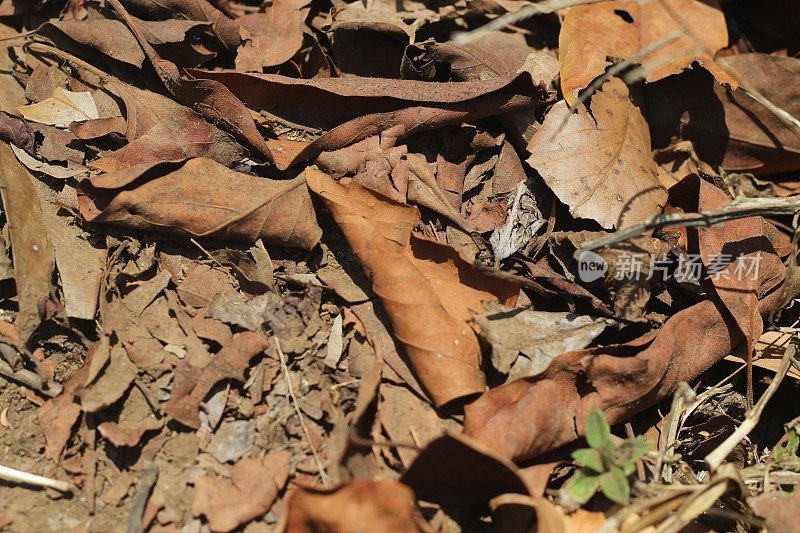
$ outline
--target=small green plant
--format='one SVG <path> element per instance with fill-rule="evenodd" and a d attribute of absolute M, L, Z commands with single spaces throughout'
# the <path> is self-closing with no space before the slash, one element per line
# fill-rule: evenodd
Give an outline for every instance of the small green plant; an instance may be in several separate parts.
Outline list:
<path fill-rule="evenodd" d="M 798 461 L 798 446 L 800 446 L 800 437 L 794 427 L 787 430 L 787 437 L 786 441 L 782 446 L 778 446 L 774 449 L 773 454 L 775 461 L 779 463 L 786 461 Z"/>
<path fill-rule="evenodd" d="M 622 505 L 628 505 L 630 498 L 630 487 L 628 478 L 635 470 L 637 461 L 648 452 L 649 446 L 641 437 L 623 440 L 611 435 L 610 428 L 602 412 L 595 407 L 589 414 L 585 429 L 586 440 L 590 448 L 575 450 L 572 454 L 573 459 L 581 466 L 565 485 L 566 496 L 579 505 L 586 503 L 599 489 L 609 500 Z"/>

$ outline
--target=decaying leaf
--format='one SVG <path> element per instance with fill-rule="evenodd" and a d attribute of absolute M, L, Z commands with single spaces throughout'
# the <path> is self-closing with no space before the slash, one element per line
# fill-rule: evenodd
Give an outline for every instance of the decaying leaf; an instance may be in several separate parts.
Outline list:
<path fill-rule="evenodd" d="M 435 403 L 441 405 L 461 397 L 481 391 L 484 386 L 484 377 L 480 369 L 481 355 L 476 337 L 467 324 L 470 309 L 477 310 L 484 301 L 513 301 L 519 289 L 516 285 L 494 279 L 475 270 L 448 247 L 414 235 L 412 231 L 419 218 L 417 209 L 391 202 L 352 182 L 337 183 L 322 172 L 310 167 L 306 172 L 309 187 L 324 199 L 372 282 L 373 289 L 388 312 L 396 336 L 405 347 L 414 368 Z"/>
<path fill-rule="evenodd" d="M 302 176 L 293 180 L 279 181 L 264 179 L 233 171 L 208 159 L 191 159 L 184 162 L 159 163 L 141 166 L 91 177 L 81 182 L 78 188 L 80 210 L 85 219 L 91 222 L 103 222 L 135 228 L 195 237 L 211 237 L 249 242 L 262 238 L 271 242 L 310 249 L 318 242 L 321 232 L 316 222 L 309 194 Z M 196 180 L 197 175 L 205 176 L 203 180 Z"/>
<path fill-rule="evenodd" d="M 229 532 L 267 512 L 280 491 L 286 483 L 289 472 L 291 456 L 290 451 L 275 451 L 262 458 L 243 458 L 233 466 L 230 480 L 210 475 L 200 478 L 196 483 L 192 512 L 196 515 L 204 515 L 208 520 L 212 532 Z"/>
<path fill-rule="evenodd" d="M 548 114 L 543 125 L 532 138 L 528 146 L 531 155 L 528 161 L 542 176 L 548 185 L 576 217 L 593 219 L 605 228 L 621 227 L 642 221 L 660 212 L 666 199 L 666 193 L 658 181 L 658 171 L 651 156 L 650 137 L 647 125 L 639 109 L 631 100 L 626 85 L 620 79 L 614 78 L 604 84 L 601 90 L 592 98 L 591 111 L 581 106 L 575 115 L 570 114 L 566 102 L 558 102 Z"/>
<path fill-rule="evenodd" d="M 509 376 L 509 380 L 525 377 L 531 377 L 544 372 L 555 357 L 565 352 L 585 348 L 612 322 L 607 319 L 569 313 L 538 311 L 522 309 L 510 309 L 495 305 L 487 305 L 488 309 L 485 313 L 475 316 L 475 321 L 480 327 L 480 334 L 492 347 L 492 364 L 499 371 Z"/>

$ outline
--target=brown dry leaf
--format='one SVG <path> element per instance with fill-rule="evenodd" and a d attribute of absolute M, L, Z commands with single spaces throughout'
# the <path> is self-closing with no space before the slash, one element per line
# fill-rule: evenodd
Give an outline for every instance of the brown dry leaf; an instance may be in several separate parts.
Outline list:
<path fill-rule="evenodd" d="M 718 81 L 736 87 L 736 80 L 715 62 L 713 58 L 717 51 L 728 45 L 728 33 L 724 14 L 715 0 L 665 0 L 640 3 L 633 0 L 610 0 L 572 7 L 566 13 L 559 36 L 559 53 L 561 65 L 561 87 L 568 105 L 576 104 L 578 91 L 586 87 L 611 64 L 606 57 L 627 59 L 676 32 L 681 32 L 679 38 L 659 47 L 641 60 L 648 82 L 656 81 L 691 67 L 693 61 L 698 61 L 715 76 Z"/>
<path fill-rule="evenodd" d="M 321 234 L 303 177 L 282 181 L 270 180 L 233 171 L 209 159 L 192 159 L 185 162 L 169 162 L 138 166 L 125 170 L 94 176 L 81 182 L 78 187 L 80 213 L 87 221 L 108 223 L 134 228 L 197 237 L 212 237 L 251 243 L 261 238 L 268 242 L 310 249 L 316 245 Z M 198 175 L 204 176 L 204 180 L 197 180 Z"/>
<path fill-rule="evenodd" d="M 243 381 L 245 372 L 251 359 L 266 349 L 271 344 L 263 334 L 251 332 L 244 332 L 233 338 L 224 346 L 205 368 L 197 368 L 190 365 L 188 359 L 184 359 L 175 369 L 175 380 L 170 398 L 164 407 L 164 411 L 182 424 L 196 429 L 200 427 L 199 406 L 211 389 L 220 381 L 227 379 Z"/>
<path fill-rule="evenodd" d="M 157 20 L 184 19 L 192 21 L 203 21 L 211 23 L 212 31 L 221 44 L 229 51 L 235 52 L 242 40 L 241 29 L 240 25 L 230 18 L 222 11 L 213 6 L 210 2 L 199 0 L 161 0 L 157 1 L 149 0 L 122 0 L 123 5 L 150 20 Z"/>
<path fill-rule="evenodd" d="M 196 484 L 192 506 L 192 512 L 195 516 L 204 515 L 208 521 L 211 532 L 227 532 L 247 523 L 267 512 L 287 482 L 292 455 L 290 451 L 274 451 L 261 458 L 245 458 L 238 461 L 233 467 L 230 481 L 214 475 L 207 475 L 200 478 Z"/>
<path fill-rule="evenodd" d="M 708 257 L 729 250 L 751 257 L 760 255 L 758 274 L 756 280 L 722 280 L 706 287 L 712 297 L 672 315 L 661 329 L 626 344 L 565 353 L 556 358 L 543 375 L 511 382 L 491 390 L 466 408 L 465 432 L 505 456 L 516 459 L 532 457 L 574 440 L 582 433 L 587 415 L 593 407 L 601 408 L 611 424 L 622 421 L 658 401 L 671 396 L 680 381 L 690 382 L 745 341 L 744 332 L 749 330 L 751 288 L 757 291 L 760 315 L 766 315 L 780 303 L 780 291 L 774 290 L 784 279 L 784 265 L 775 250 L 783 250 L 789 240 L 758 216 L 733 221 L 699 231 L 685 230 L 695 244 L 694 253 L 702 251 L 703 263 L 708 266 Z M 709 185 L 703 187 L 694 176 L 670 190 L 670 204 L 691 211 L 692 202 L 703 211 L 727 202 L 727 194 Z M 756 328 L 761 329 L 761 320 L 757 318 Z M 592 385 L 589 391 L 583 387 L 584 383 Z"/>
<path fill-rule="evenodd" d="M 55 265 L 55 256 L 48 235 L 44 212 L 30 174 L 17 160 L 8 144 L 0 142 L 0 193 L 2 193 L 3 209 L 11 239 L 17 295 L 20 310 L 15 322 L 20 332 L 21 340 L 26 341 L 42 321 L 39 311 L 39 305 L 48 299 L 53 289 L 51 285 L 52 275 Z"/>
<path fill-rule="evenodd" d="M 241 141 L 256 149 L 269 160 L 273 160 L 272 150 L 257 128 L 248 109 L 222 84 L 212 80 L 202 80 L 184 78 L 175 64 L 160 57 L 158 53 L 147 41 L 140 23 L 128 14 L 118 0 L 108 0 L 110 5 L 119 13 L 139 43 L 162 83 L 179 102 L 193 108 L 207 120 L 223 129 Z M 213 16 L 212 29 L 225 28 L 226 33 L 229 26 L 217 23 L 228 19 L 218 11 L 222 17 Z M 196 7 L 205 2 L 190 2 Z M 239 25 L 234 23 L 236 30 L 240 31 Z M 205 6 L 209 9 L 216 11 L 212 6 Z M 169 7 L 181 7 L 179 2 L 174 6 Z"/>
<path fill-rule="evenodd" d="M 359 531 L 386 531 L 412 533 L 430 530 L 417 509 L 414 494 L 408 487 L 395 481 L 385 480 L 356 480 L 333 489 L 300 488 L 292 494 L 288 503 L 286 533 L 309 533 L 319 531 L 332 531 L 352 533 Z"/>
<path fill-rule="evenodd" d="M 237 52 L 236 61 L 236 69 L 242 71 L 256 71 L 260 72 L 262 68 L 279 65 L 291 59 L 300 49 L 303 43 L 303 31 L 309 11 L 308 5 L 311 0 L 276 0 L 266 7 L 264 12 L 245 15 L 237 19 L 238 23 L 250 33 L 250 38 L 244 41 Z"/>
<path fill-rule="evenodd" d="M 651 129 L 654 148 L 664 149 L 688 140 L 700 160 L 714 167 L 719 166 L 734 172 L 751 172 L 759 176 L 800 170 L 800 140 L 794 132 L 765 107 L 740 90 L 730 91 L 718 85 L 703 71 L 693 70 L 646 86 L 646 116 Z M 800 75 L 800 59 L 792 57 L 780 57 L 763 54 L 742 54 L 724 58 L 725 63 L 736 71 L 742 82 L 760 93 L 775 105 L 795 117 L 800 116 L 800 96 L 793 81 Z"/>
<path fill-rule="evenodd" d="M 53 200 L 54 193 L 40 182 L 34 183 L 41 200 L 49 239 L 52 244 L 63 293 L 63 302 L 67 317 L 93 321 L 97 312 L 100 289 L 107 253 L 105 247 L 89 241 L 90 236 L 68 218 L 57 214 L 58 209 Z"/>
<path fill-rule="evenodd" d="M 798 519 L 798 503 L 800 503 L 800 494 L 796 491 L 789 495 L 781 491 L 772 491 L 747 498 L 747 503 L 753 510 L 756 516 L 765 518 L 768 531 L 776 533 L 794 533 L 797 531 Z"/>
<path fill-rule="evenodd" d="M 480 310 L 483 301 L 514 302 L 519 286 L 487 276 L 477 271 L 451 248 L 413 235 L 412 231 L 420 217 L 415 208 L 394 203 L 349 180 L 338 183 L 315 168 L 308 168 L 305 173 L 310 188 L 324 199 L 369 278 L 391 320 L 395 335 L 405 347 L 414 369 L 437 406 L 482 390 L 486 384 L 480 367 L 482 357 L 474 332 L 469 328 L 470 310 Z"/>
<path fill-rule="evenodd" d="M 110 347 L 110 357 L 108 363 L 97 378 L 80 393 L 81 408 L 86 412 L 97 412 L 113 404 L 122 397 L 131 385 L 136 376 L 138 371 L 136 367 L 131 361 L 122 345 L 116 344 Z"/>
<path fill-rule="evenodd" d="M 657 168 L 651 154 L 649 130 L 640 110 L 631 100 L 625 82 L 613 77 L 593 96 L 591 111 L 580 105 L 577 115 L 570 115 L 568 105 L 562 101 L 555 105 L 547 115 L 544 123 L 529 142 L 528 149 L 531 153 L 528 163 L 538 171 L 560 200 L 568 205 L 573 216 L 595 220 L 604 228 L 622 227 L 640 222 L 661 212 L 666 199 L 666 192 L 659 183 Z"/>

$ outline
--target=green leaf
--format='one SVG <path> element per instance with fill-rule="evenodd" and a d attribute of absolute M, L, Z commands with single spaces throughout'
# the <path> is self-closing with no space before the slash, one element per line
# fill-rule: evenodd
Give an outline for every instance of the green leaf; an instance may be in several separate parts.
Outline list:
<path fill-rule="evenodd" d="M 578 469 L 575 473 L 565 485 L 565 489 L 572 498 L 579 504 L 584 504 L 594 495 L 598 488 L 600 481 L 600 476 L 594 474 L 584 469 Z"/>
<path fill-rule="evenodd" d="M 800 438 L 795 430 L 791 429 L 788 434 L 787 443 L 787 450 L 790 454 L 795 456 L 797 455 L 798 445 L 800 445 Z"/>
<path fill-rule="evenodd" d="M 610 500 L 621 505 L 628 505 L 630 498 L 630 487 L 627 478 L 621 468 L 615 467 L 608 472 L 603 474 L 599 477 L 600 488 L 603 494 Z"/>
<path fill-rule="evenodd" d="M 602 453 L 598 450 L 594 449 L 579 449 L 574 451 L 573 451 L 571 455 L 575 461 L 581 465 L 590 469 L 598 473 L 602 473 L 606 470 L 603 463 Z"/>
<path fill-rule="evenodd" d="M 590 446 L 595 449 L 600 448 L 607 444 L 610 439 L 610 427 L 606 421 L 603 413 L 595 406 L 590 412 L 587 418 L 585 429 L 585 433 L 586 439 Z"/>

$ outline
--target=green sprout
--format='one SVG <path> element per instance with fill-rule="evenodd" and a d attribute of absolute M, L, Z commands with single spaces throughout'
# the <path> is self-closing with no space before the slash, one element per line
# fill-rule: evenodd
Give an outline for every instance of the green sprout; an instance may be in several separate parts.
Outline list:
<path fill-rule="evenodd" d="M 567 482 L 565 488 L 567 495 L 578 504 L 584 504 L 599 490 L 610 500 L 621 505 L 627 505 L 630 500 L 630 486 L 628 478 L 635 470 L 637 461 L 649 451 L 649 446 L 642 437 L 623 440 L 612 437 L 609 426 L 602 412 L 595 407 L 589 414 L 585 429 L 585 436 L 590 448 L 576 450 L 571 454 L 576 463 L 581 466 Z"/>

